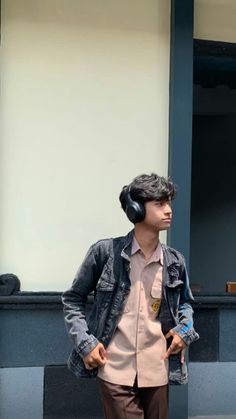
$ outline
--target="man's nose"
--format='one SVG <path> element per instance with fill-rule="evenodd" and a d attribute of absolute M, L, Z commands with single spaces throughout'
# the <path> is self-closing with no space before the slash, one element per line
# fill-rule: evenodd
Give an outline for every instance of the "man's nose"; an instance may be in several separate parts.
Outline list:
<path fill-rule="evenodd" d="M 164 212 L 167 214 L 172 214 L 172 209 L 170 204 L 168 203 L 167 202 L 164 208 Z"/>

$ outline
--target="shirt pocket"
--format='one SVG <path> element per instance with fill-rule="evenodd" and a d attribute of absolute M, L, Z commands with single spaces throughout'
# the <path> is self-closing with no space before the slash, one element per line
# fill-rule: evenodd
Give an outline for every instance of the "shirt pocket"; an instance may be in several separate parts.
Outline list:
<path fill-rule="evenodd" d="M 162 290 L 161 285 L 153 285 L 151 290 L 149 303 L 148 306 L 149 316 L 152 318 L 156 318 L 160 310 L 161 302 Z"/>
<path fill-rule="evenodd" d="M 151 289 L 151 298 L 154 299 L 161 298 L 162 292 L 162 286 L 161 284 L 159 285 L 153 285 Z"/>

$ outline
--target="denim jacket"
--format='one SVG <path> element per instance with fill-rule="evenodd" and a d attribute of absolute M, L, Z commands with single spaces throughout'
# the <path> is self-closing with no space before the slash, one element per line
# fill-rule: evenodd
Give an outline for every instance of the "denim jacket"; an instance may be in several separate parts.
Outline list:
<path fill-rule="evenodd" d="M 128 296 L 131 284 L 129 277 L 131 248 L 134 231 L 133 229 L 127 236 L 110 239 L 101 240 L 91 246 L 76 276 L 70 289 L 63 293 L 62 298 L 66 327 L 75 347 L 68 360 L 68 366 L 78 377 L 95 377 L 98 369 L 86 370 L 82 359 L 93 350 L 98 343 L 102 342 L 105 348 L 108 346 L 115 332 Z M 188 345 L 199 338 L 193 327 L 192 308 L 190 304 L 193 300 L 185 265 L 184 258 L 179 252 L 162 243 L 163 257 L 163 279 L 162 302 L 158 317 L 161 323 L 164 335 L 172 328 L 184 341 Z M 187 380 L 187 369 L 186 364 L 180 364 L 180 354 L 169 356 L 169 384 L 185 384 Z M 88 317 L 85 313 L 87 298 L 94 291 L 94 301 Z"/>

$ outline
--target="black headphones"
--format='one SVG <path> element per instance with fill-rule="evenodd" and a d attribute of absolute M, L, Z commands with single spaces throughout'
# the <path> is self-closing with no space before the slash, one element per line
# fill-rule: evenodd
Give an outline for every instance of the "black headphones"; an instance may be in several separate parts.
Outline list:
<path fill-rule="evenodd" d="M 145 209 L 144 205 L 137 201 L 135 201 L 132 199 L 130 193 L 131 187 L 130 184 L 127 188 L 126 194 L 125 196 L 126 204 L 125 211 L 128 218 L 133 224 L 143 221 L 145 217 Z"/>

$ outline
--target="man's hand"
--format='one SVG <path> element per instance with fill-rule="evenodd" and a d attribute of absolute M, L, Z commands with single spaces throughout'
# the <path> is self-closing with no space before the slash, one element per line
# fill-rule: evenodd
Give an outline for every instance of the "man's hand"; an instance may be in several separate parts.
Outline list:
<path fill-rule="evenodd" d="M 86 369 L 90 370 L 99 366 L 101 366 L 105 365 L 106 361 L 106 352 L 104 347 L 102 343 L 99 343 L 87 356 L 83 358 L 83 359 Z"/>
<path fill-rule="evenodd" d="M 181 363 L 184 363 L 184 355 L 185 349 L 187 346 L 185 342 L 175 333 L 173 329 L 171 329 L 167 334 L 165 337 L 167 339 L 172 337 L 171 345 L 170 346 L 164 355 L 164 359 L 168 359 L 170 355 L 179 353 L 181 350 Z"/>

